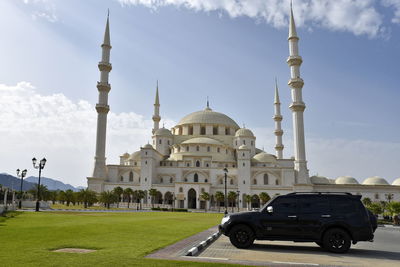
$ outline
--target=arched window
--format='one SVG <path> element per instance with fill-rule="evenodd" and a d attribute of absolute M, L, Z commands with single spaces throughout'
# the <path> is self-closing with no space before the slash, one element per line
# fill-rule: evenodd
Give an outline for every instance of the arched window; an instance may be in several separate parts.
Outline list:
<path fill-rule="evenodd" d="M 225 135 L 229 135 L 229 128 L 225 128 Z"/>
<path fill-rule="evenodd" d="M 379 194 L 375 194 L 375 199 L 379 199 Z"/>
<path fill-rule="evenodd" d="M 207 162 L 206 167 L 209 167 L 209 164 Z"/>
<path fill-rule="evenodd" d="M 121 176 L 120 179 L 121 183 L 123 180 L 123 176 Z"/>
<path fill-rule="evenodd" d="M 173 183 L 173 178 L 171 176 L 170 181 L 170 183 Z"/>
<path fill-rule="evenodd" d="M 137 162 L 135 160 L 134 165 L 137 166 Z"/>
<path fill-rule="evenodd" d="M 243 168 L 245 165 L 245 163 L 243 163 Z"/>
<path fill-rule="evenodd" d="M 196 167 L 200 167 L 200 161 L 196 161 Z"/>
<path fill-rule="evenodd" d="M 178 148 L 178 152 L 180 152 L 181 148 L 179 146 Z"/>
<path fill-rule="evenodd" d="M 194 175 L 194 182 L 198 182 L 198 175 L 196 172 Z"/>
<path fill-rule="evenodd" d="M 181 186 L 179 189 L 180 194 L 181 193 L 183 192 L 183 188 Z"/>
<path fill-rule="evenodd" d="M 230 184 L 233 185 L 234 183 L 233 179 L 230 179 Z"/>
<path fill-rule="evenodd" d="M 167 141 L 168 145 L 170 145 L 170 140 Z"/>
<path fill-rule="evenodd" d="M 186 178 L 184 178 L 184 182 L 187 182 L 189 180 Z"/>
<path fill-rule="evenodd" d="M 251 141 L 251 146 L 254 146 L 254 141 Z"/>
<path fill-rule="evenodd" d="M 255 178 L 253 181 L 254 186 L 255 185 L 257 184 L 257 180 Z"/>
<path fill-rule="evenodd" d="M 218 135 L 218 127 L 214 126 L 213 129 L 213 135 Z"/>
<path fill-rule="evenodd" d="M 163 183 L 163 178 L 161 176 L 160 181 L 160 183 Z"/>
<path fill-rule="evenodd" d="M 235 143 L 236 147 L 238 145 L 237 141 L 236 139 Z"/>
<path fill-rule="evenodd" d="M 203 127 L 201 127 L 200 133 L 201 135 L 205 135 L 206 133 L 206 129 L 203 125 Z"/>
<path fill-rule="evenodd" d="M 268 175 L 266 172 L 264 175 L 264 185 L 267 185 L 269 183 L 268 180 Z"/>
<path fill-rule="evenodd" d="M 228 154 L 228 149 L 226 149 L 226 154 Z"/>
<path fill-rule="evenodd" d="M 201 192 L 204 193 L 205 191 L 205 189 L 203 188 L 201 188 Z"/>
<path fill-rule="evenodd" d="M 245 153 L 243 151 L 242 156 L 245 157 Z"/>
<path fill-rule="evenodd" d="M 208 179 L 204 179 L 206 180 L 203 182 L 207 183 L 208 181 Z"/>
<path fill-rule="evenodd" d="M 188 153 L 189 149 L 189 146 L 186 146 L 186 150 Z"/>
<path fill-rule="evenodd" d="M 220 148 L 218 146 L 217 151 L 219 154 L 220 152 Z"/>
<path fill-rule="evenodd" d="M 220 179 L 220 184 L 223 184 L 223 179 Z"/>
<path fill-rule="evenodd" d="M 276 178 L 275 185 L 279 185 L 279 180 L 277 179 Z"/>
<path fill-rule="evenodd" d="M 160 138 L 159 143 L 160 144 L 162 144 L 162 140 Z"/>
<path fill-rule="evenodd" d="M 210 152 L 210 146 L 207 147 L 207 152 Z"/>
<path fill-rule="evenodd" d="M 189 167 L 190 165 L 190 163 L 186 163 L 186 166 Z"/>
<path fill-rule="evenodd" d="M 246 143 L 244 139 L 243 141 L 243 145 L 247 144 Z"/>
<path fill-rule="evenodd" d="M 132 182 L 133 182 L 133 180 L 134 176 L 132 170 L 129 175 L 129 181 Z"/>
<path fill-rule="evenodd" d="M 199 151 L 199 146 L 196 146 L 196 151 Z"/>
<path fill-rule="evenodd" d="M 193 126 L 189 126 L 189 135 L 193 135 Z"/>

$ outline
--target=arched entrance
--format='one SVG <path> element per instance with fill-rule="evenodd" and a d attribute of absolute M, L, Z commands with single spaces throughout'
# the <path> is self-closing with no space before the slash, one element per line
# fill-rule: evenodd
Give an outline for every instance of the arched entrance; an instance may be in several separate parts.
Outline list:
<path fill-rule="evenodd" d="M 163 204 L 162 193 L 159 191 L 158 191 L 156 196 L 155 197 L 154 203 L 157 204 Z"/>
<path fill-rule="evenodd" d="M 260 208 L 260 200 L 258 195 L 254 194 L 252 197 L 251 206 L 251 208 Z"/>
<path fill-rule="evenodd" d="M 188 208 L 191 209 L 196 209 L 196 205 L 197 199 L 196 191 L 192 188 L 188 191 Z"/>
<path fill-rule="evenodd" d="M 165 193 L 164 198 L 164 204 L 172 205 L 173 200 L 173 196 L 171 192 L 169 192 L 169 191 Z"/>

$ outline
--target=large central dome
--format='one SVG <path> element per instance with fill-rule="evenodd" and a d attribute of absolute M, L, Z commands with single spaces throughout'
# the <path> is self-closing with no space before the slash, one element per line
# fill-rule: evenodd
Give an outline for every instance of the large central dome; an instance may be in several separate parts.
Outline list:
<path fill-rule="evenodd" d="M 216 112 L 209 108 L 205 108 L 207 109 L 195 112 L 194 112 L 186 116 L 179 121 L 178 125 L 193 124 L 207 124 L 222 125 L 229 126 L 235 128 L 240 128 L 237 124 L 236 122 L 226 115 L 222 113 Z"/>

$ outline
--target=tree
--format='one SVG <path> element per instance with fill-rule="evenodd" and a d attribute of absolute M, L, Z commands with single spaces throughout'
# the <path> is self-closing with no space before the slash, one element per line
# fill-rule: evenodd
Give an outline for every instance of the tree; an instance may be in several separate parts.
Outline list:
<path fill-rule="evenodd" d="M 259 197 L 261 201 L 262 205 L 263 205 L 268 202 L 271 198 L 268 193 L 264 192 L 263 192 L 259 194 Z"/>
<path fill-rule="evenodd" d="M 218 212 L 220 212 L 220 203 L 224 201 L 225 197 L 223 193 L 221 191 L 217 191 L 215 194 L 215 197 L 217 202 L 218 208 Z"/>
<path fill-rule="evenodd" d="M 228 199 L 231 204 L 232 210 L 233 213 L 234 211 L 234 205 L 236 201 L 237 195 L 237 193 L 233 191 L 229 191 L 228 195 Z"/>
<path fill-rule="evenodd" d="M 252 198 L 252 196 L 250 195 L 246 195 L 245 200 L 247 204 L 247 209 L 249 210 L 250 205 Z"/>
<path fill-rule="evenodd" d="M 65 191 L 65 200 L 68 207 L 70 203 L 75 203 L 75 197 L 74 192 L 70 189 L 69 189 Z"/>
<path fill-rule="evenodd" d="M 390 203 L 393 198 L 394 194 L 392 193 L 389 193 L 385 194 L 385 197 L 389 203 Z"/>
<path fill-rule="evenodd" d="M 400 213 L 400 202 L 389 202 L 386 207 L 388 211 L 391 215 L 393 218 L 393 222 L 396 224 L 398 224 L 398 219 L 396 218 Z"/>
<path fill-rule="evenodd" d="M 59 191 L 51 191 L 49 192 L 50 200 L 51 200 L 53 205 L 54 205 L 58 197 L 58 195 Z"/>
<path fill-rule="evenodd" d="M 127 198 L 128 202 L 128 208 L 129 210 L 129 205 L 131 201 L 131 197 L 133 194 L 133 190 L 130 188 L 126 188 L 125 190 L 124 188 L 123 195 L 123 196 Z"/>
<path fill-rule="evenodd" d="M 46 201 L 50 199 L 50 192 L 46 186 L 42 184 L 40 186 L 40 193 L 39 200 L 43 200 Z M 37 196 L 37 183 L 36 186 L 29 190 L 28 189 L 28 193 L 32 194 L 33 196 Z"/>
<path fill-rule="evenodd" d="M 117 205 L 117 209 L 119 206 L 119 202 L 121 202 L 121 195 L 122 195 L 124 190 L 123 189 L 122 187 L 118 186 L 114 188 L 113 191 L 118 197 Z"/>
<path fill-rule="evenodd" d="M 145 198 L 146 195 L 144 191 L 142 190 L 138 190 L 136 191 L 137 193 L 137 198 L 139 203 L 140 209 L 142 209 L 141 200 Z"/>
<path fill-rule="evenodd" d="M 375 215 L 378 215 L 382 213 L 383 213 L 383 209 L 381 204 L 380 203 L 372 202 L 371 204 L 366 207 Z"/>
<path fill-rule="evenodd" d="M 205 213 L 207 210 L 207 203 L 210 199 L 210 194 L 207 192 L 203 192 L 203 194 L 202 192 L 200 196 L 205 202 Z"/>
<path fill-rule="evenodd" d="M 111 204 L 115 203 L 119 201 L 119 197 L 118 196 L 114 191 L 103 191 L 100 195 L 99 201 L 105 205 L 108 209 L 110 208 L 110 204 Z"/>
<path fill-rule="evenodd" d="M 61 191 L 58 192 L 57 200 L 63 204 L 63 206 L 66 200 L 66 196 L 65 192 L 61 190 Z"/>
<path fill-rule="evenodd" d="M 363 205 L 367 207 L 368 206 L 372 203 L 371 199 L 367 197 L 366 197 L 362 199 L 362 203 L 365 204 Z"/>
<path fill-rule="evenodd" d="M 153 188 L 149 190 L 149 195 L 151 196 L 151 200 L 152 208 L 154 208 L 154 202 L 155 198 L 158 194 L 158 190 Z"/>
<path fill-rule="evenodd" d="M 87 208 L 92 205 L 96 202 L 97 202 L 97 197 L 96 192 L 92 191 L 87 188 L 86 189 L 82 189 L 77 193 L 77 197 L 78 201 L 83 203 L 84 204 L 84 208 Z"/>

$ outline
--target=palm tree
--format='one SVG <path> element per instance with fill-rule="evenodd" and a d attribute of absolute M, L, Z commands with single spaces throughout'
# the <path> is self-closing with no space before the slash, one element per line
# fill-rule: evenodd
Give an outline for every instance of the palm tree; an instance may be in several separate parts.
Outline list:
<path fill-rule="evenodd" d="M 65 200 L 67 204 L 68 207 L 71 202 L 74 203 L 75 203 L 75 197 L 74 192 L 70 189 L 69 189 L 65 191 Z"/>
<path fill-rule="evenodd" d="M 87 188 L 86 189 L 82 189 L 78 192 L 77 197 L 79 201 L 84 203 L 84 208 L 88 208 L 88 206 L 90 206 L 97 201 L 97 199 L 96 192 L 92 191 Z"/>
<path fill-rule="evenodd" d="M 131 197 L 133 194 L 133 190 L 130 188 L 126 188 L 125 190 L 124 188 L 123 195 L 123 196 L 127 198 L 128 200 L 128 208 L 129 210 L 129 205 L 131 201 Z"/>
<path fill-rule="evenodd" d="M 237 193 L 233 191 L 230 191 L 228 194 L 228 199 L 231 204 L 232 210 L 233 213 L 234 211 L 234 204 L 236 200 L 237 196 Z"/>
<path fill-rule="evenodd" d="M 158 190 L 153 188 L 149 190 L 149 195 L 151 196 L 151 200 L 152 208 L 154 208 L 154 200 L 155 198 L 158 194 Z"/>
<path fill-rule="evenodd" d="M 247 204 L 247 209 L 249 210 L 250 205 L 252 198 L 252 196 L 250 195 L 246 195 L 245 200 Z"/>
<path fill-rule="evenodd" d="M 364 206 L 368 206 L 371 205 L 372 202 L 370 198 L 366 197 L 362 199 L 362 204 L 363 202 Z"/>
<path fill-rule="evenodd" d="M 202 192 L 200 196 L 205 202 L 205 213 L 207 210 L 207 203 L 210 199 L 210 194 L 207 192 L 203 192 L 203 194 Z"/>
<path fill-rule="evenodd" d="M 397 217 L 400 212 L 400 202 L 389 202 L 386 207 L 388 211 L 393 218 L 393 220 L 394 224 L 398 224 L 399 222 Z"/>
<path fill-rule="evenodd" d="M 142 190 L 137 190 L 137 197 L 139 204 L 141 210 L 142 208 L 141 200 L 145 198 L 146 195 L 144 191 Z"/>
<path fill-rule="evenodd" d="M 263 192 L 259 194 L 259 197 L 262 203 L 262 205 L 263 205 L 268 202 L 271 198 L 268 194 L 269 193 Z"/>
<path fill-rule="evenodd" d="M 119 186 L 118 186 L 113 189 L 114 193 L 118 196 L 117 207 L 117 208 L 119 207 L 119 203 L 121 200 L 121 194 L 122 196 L 124 189 Z"/>
<path fill-rule="evenodd" d="M 218 206 L 218 212 L 220 212 L 220 203 L 224 201 L 225 197 L 223 193 L 221 191 L 217 191 L 215 194 L 215 198 L 217 202 Z"/>
<path fill-rule="evenodd" d="M 57 198 L 57 200 L 63 204 L 63 206 L 66 200 L 66 195 L 64 191 L 62 190 L 60 191 L 59 192 Z"/>
<path fill-rule="evenodd" d="M 119 198 L 117 194 L 113 191 L 103 191 L 100 195 L 99 201 L 105 205 L 108 209 L 110 208 L 110 204 L 112 204 L 119 201 Z"/>

